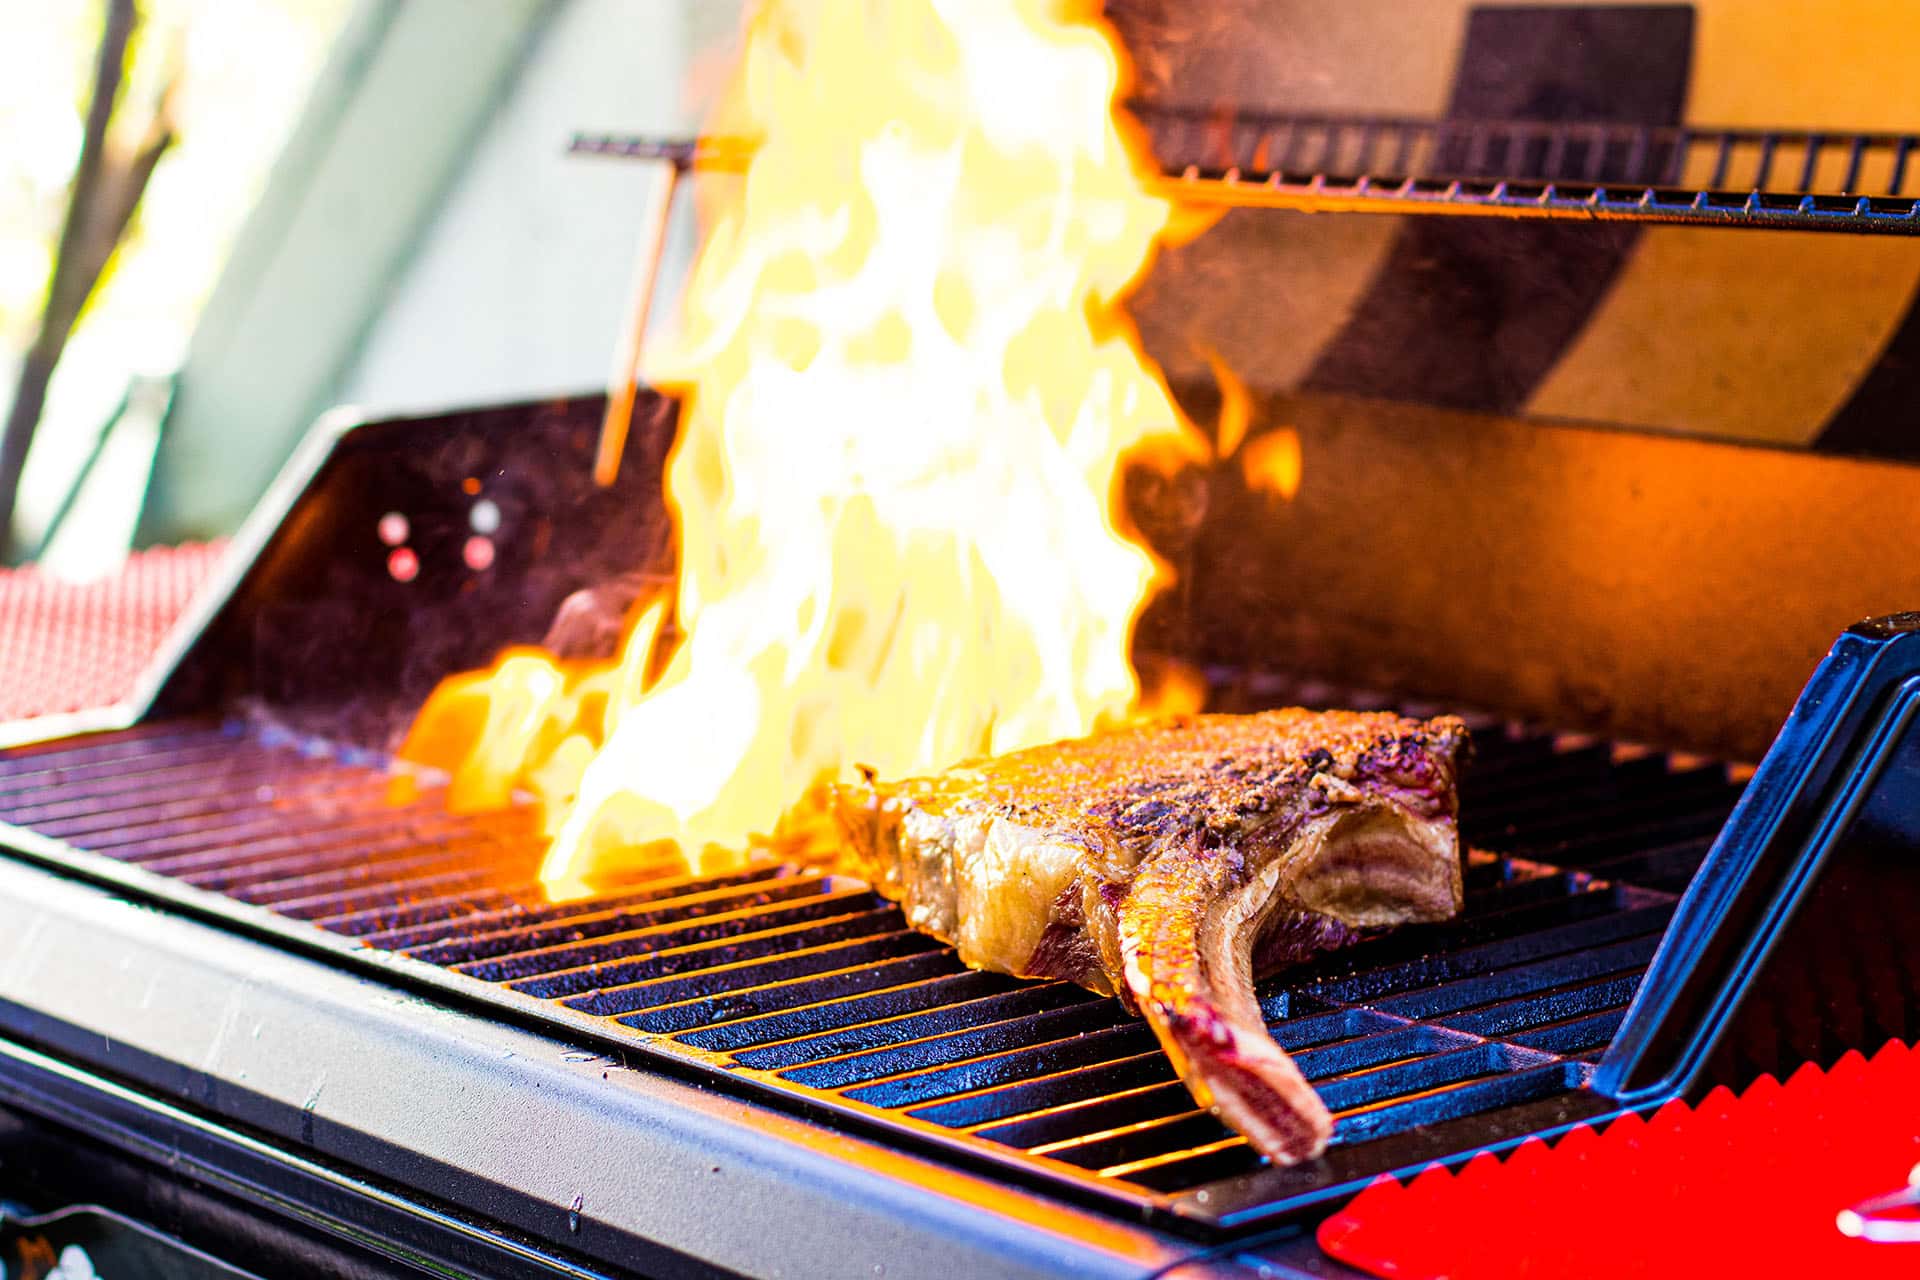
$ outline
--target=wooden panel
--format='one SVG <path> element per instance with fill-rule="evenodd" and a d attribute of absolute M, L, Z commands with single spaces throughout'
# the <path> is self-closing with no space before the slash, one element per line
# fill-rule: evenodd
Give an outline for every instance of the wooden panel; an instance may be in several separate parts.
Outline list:
<path fill-rule="evenodd" d="M 1755 759 L 1768 745 L 1810 670 L 1841 629 L 1864 616 L 1920 607 L 1920 560 L 1913 555 L 1912 513 L 1920 509 L 1920 468 L 1592 429 L 1569 428 L 1348 398 L 1273 397 L 1259 407 L 1260 429 L 1291 425 L 1302 439 L 1303 481 L 1293 502 L 1248 492 L 1228 468 L 1209 476 L 1207 513 L 1188 556 L 1183 616 L 1167 608 L 1152 634 L 1183 640 L 1206 658 L 1263 664 L 1678 747 Z"/>

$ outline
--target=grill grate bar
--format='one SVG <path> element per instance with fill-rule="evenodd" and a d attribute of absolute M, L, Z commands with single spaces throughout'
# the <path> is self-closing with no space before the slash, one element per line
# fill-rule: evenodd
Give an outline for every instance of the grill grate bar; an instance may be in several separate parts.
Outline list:
<path fill-rule="evenodd" d="M 843 1026 L 848 1016 L 889 1016 L 895 1009 L 920 1008 L 932 978 L 954 979 L 938 993 L 953 1001 L 1011 989 L 1014 980 L 967 968 L 934 941 L 916 932 L 823 949 L 801 959 L 755 967 L 796 975 L 783 982 L 762 983 L 732 991 L 719 998 L 707 996 L 621 1017 L 622 1024 L 649 1032 L 686 1032 L 679 1041 L 707 1051 L 726 1052 L 808 1035 L 824 1025 Z M 849 1002 L 869 991 L 885 996 L 901 993 L 898 1006 L 880 1001 L 855 1007 Z M 818 977 L 808 976 L 806 960 L 846 965 Z M 573 1007 L 598 1012 L 586 1001 L 572 1001 Z"/>
<path fill-rule="evenodd" d="M 890 1111 L 961 1093 L 1030 1079 L 1065 1067 L 1090 1065 L 1113 1056 L 1131 1056 L 1157 1047 L 1150 1031 L 1140 1022 L 1099 1026 L 1103 1014 L 1089 1012 L 1078 1019 L 1055 1019 L 1052 1026 L 1041 1026 L 1037 1018 L 1007 1029 L 1003 1037 L 978 1035 L 958 1046 L 945 1046 L 914 1058 L 902 1055 L 880 1064 L 860 1064 L 848 1070 L 832 1063 L 780 1073 L 783 1079 L 812 1086 L 844 1089 L 847 1097 Z M 990 1047 L 996 1038 L 1011 1040 L 1016 1033 L 1032 1034 L 1056 1031 L 1055 1039 L 1029 1039 L 1022 1049 L 929 1066 L 946 1056 L 943 1050 Z M 901 1070 L 895 1078 L 863 1083 L 862 1066 L 877 1072 L 893 1067 Z"/>
<path fill-rule="evenodd" d="M 1670 794 L 1639 794 L 1599 807 L 1591 814 L 1571 815 L 1564 814 L 1544 815 L 1527 824 L 1527 835 L 1521 836 L 1517 823 L 1510 826 L 1505 834 L 1517 844 L 1523 839 L 1529 849 L 1556 841 L 1568 841 L 1610 833 L 1640 830 L 1650 820 L 1663 822 L 1697 813 L 1720 815 L 1722 822 L 1737 798 L 1737 793 L 1721 783 L 1694 791 L 1679 789 Z"/>
<path fill-rule="evenodd" d="M 301 842 L 355 836 L 370 838 L 399 833 L 429 839 L 436 833 L 463 830 L 461 820 L 428 810 L 391 809 L 381 818 L 374 813 L 335 807 L 343 797 L 336 793 L 325 798 L 333 814 L 330 823 L 311 822 L 291 804 L 232 810 L 203 815 L 208 821 L 150 823 L 90 833 L 74 841 L 71 832 L 60 836 L 94 850 L 146 865 L 172 855 L 201 854 L 216 862 L 238 860 L 264 853 L 280 842 L 288 849 L 301 847 Z M 50 835 L 59 833 L 37 828 Z"/>
<path fill-rule="evenodd" d="M 340 819 L 326 824 L 301 822 L 300 816 L 281 811 L 248 815 L 213 827 L 145 833 L 98 834 L 86 840 L 86 847 L 144 866 L 164 875 L 199 865 L 217 866 L 354 839 L 430 839 L 437 833 L 472 829 L 465 824 L 395 810 L 383 824 L 370 816 Z"/>
<path fill-rule="evenodd" d="M 1603 1050 L 1610 1044 L 1626 1013 L 1627 1004 L 1623 1001 L 1620 1006 L 1595 1014 L 1549 1025 L 1506 1037 L 1509 1043 L 1560 1055 L 1578 1055 L 1580 1061 L 1589 1061 L 1594 1051 Z"/>
<path fill-rule="evenodd" d="M 1683 889 L 1710 849 L 1712 839 L 1711 835 L 1661 844 L 1629 853 L 1581 860 L 1581 864 L 1595 873 L 1672 892 Z"/>
<path fill-rule="evenodd" d="M 1483 1072 L 1414 1096 L 1334 1111 L 1337 1126 L 1333 1146 L 1336 1150 L 1424 1126 L 1568 1092 L 1584 1084 L 1590 1070 L 1582 1064 L 1552 1062 L 1542 1055 L 1537 1064 L 1517 1061 L 1510 1069 L 1491 1065 Z M 1243 1138 L 1231 1134 L 1211 1143 L 1099 1170 L 1101 1177 L 1119 1179 L 1168 1193 L 1246 1175 L 1262 1165 Z"/>
<path fill-rule="evenodd" d="M 6 820 L 60 839 L 85 839 L 108 830 L 125 836 L 159 828 L 165 829 L 235 813 L 255 813 L 264 807 L 294 804 L 308 795 L 324 795 L 328 803 L 352 802 L 385 788 L 384 781 L 368 780 L 363 768 L 344 766 L 322 768 L 271 788 L 271 795 L 254 790 L 242 795 L 223 785 L 184 790 L 184 798 L 161 798 L 152 792 L 117 797 L 106 803 L 65 816 L 41 815 L 26 807 L 9 814 Z M 183 797 L 183 789 L 167 786 L 162 794 Z"/>
<path fill-rule="evenodd" d="M 1460 1043 L 1431 1052 L 1408 1051 L 1367 1069 L 1349 1073 L 1332 1073 L 1303 1053 L 1296 1060 L 1336 1116 L 1361 1114 L 1396 1102 L 1432 1097 L 1461 1084 L 1549 1062 L 1550 1056 L 1460 1039 Z M 1047 1145 L 1040 1153 L 1088 1168 L 1104 1169 L 1138 1163 L 1139 1168 L 1186 1157 L 1194 1148 L 1209 1154 L 1226 1149 L 1223 1143 L 1237 1137 L 1210 1113 L 1193 1107 L 1190 1094 L 1180 1109 L 1150 1121 Z M 1177 1084 L 1165 1088 L 1165 1101 L 1172 1102 L 1185 1092 Z"/>
<path fill-rule="evenodd" d="M 676 925 L 831 892 L 837 886 L 827 877 L 811 871 L 718 884 L 704 879 L 685 883 L 662 895 L 642 893 L 618 910 L 607 910 L 605 900 L 593 899 L 589 909 L 558 907 L 538 913 L 549 918 L 464 934 L 452 941 L 392 948 L 439 966 L 474 965 L 486 960 L 535 962 L 530 958 L 575 943 L 606 939 L 627 939 L 636 934 L 670 939 Z"/>
<path fill-rule="evenodd" d="M 971 1128 L 980 1136 L 1029 1151 L 1072 1135 L 1120 1127 L 1126 1121 L 1191 1106 L 1192 1097 L 1178 1083 L 1170 1063 L 1157 1048 L 1106 1063 L 917 1108 L 909 1114 L 953 1128 Z"/>
<path fill-rule="evenodd" d="M 1443 983 L 1429 988 L 1376 1000 L 1371 1005 L 1385 1012 L 1413 1018 L 1433 1018 L 1493 1001 L 1505 1001 L 1587 978 L 1594 973 L 1611 974 L 1646 966 L 1659 942 L 1659 935 L 1648 935 L 1607 946 L 1589 949 L 1493 973 L 1474 974 L 1471 978 Z"/>
<path fill-rule="evenodd" d="M 1112 1003 L 1071 984 L 1055 982 L 1011 987 L 966 973 L 843 1003 L 836 1015 L 859 1019 L 842 1029 L 733 1053 L 734 1060 L 750 1067 L 773 1070 L 801 1063 L 822 1065 L 807 1070 L 829 1070 L 859 1063 L 883 1049 L 918 1058 L 951 1053 L 956 1038 L 944 1028 L 956 1017 L 965 1018 L 975 1029 L 963 1034 L 978 1042 L 990 1036 L 996 1024 L 1066 1009 L 1090 1012 L 1095 1022 L 1112 1015 Z M 1022 1040 L 1031 1027 L 1022 1025 L 1008 1033 Z"/>
<path fill-rule="evenodd" d="M 733 923 L 740 929 L 611 963 L 596 963 L 532 977 L 514 978 L 503 975 L 484 979 L 505 982 L 518 992 L 551 999 L 582 995 L 606 985 L 624 985 L 659 978 L 691 974 L 832 943 L 903 931 L 904 923 L 896 909 L 871 907 L 875 899 L 855 897 L 849 905 L 868 903 L 870 908 L 820 920 L 804 918 L 790 924 L 791 914 L 768 927 L 753 928 L 750 915 Z M 757 922 L 767 924 L 771 915 Z"/>
<path fill-rule="evenodd" d="M 1643 970 L 1632 968 L 1576 986 L 1559 985 L 1544 994 L 1527 994 L 1475 1007 L 1440 1018 L 1437 1025 L 1483 1037 L 1508 1036 L 1592 1015 L 1596 1011 L 1623 1009 L 1637 989 Z"/>
<path fill-rule="evenodd" d="M 357 866 L 401 868 L 409 859 L 445 849 L 498 850 L 502 845 L 497 833 L 465 824 L 434 822 L 404 825 L 398 830 L 363 826 L 314 833 L 277 851 L 257 846 L 253 857 L 237 856 L 220 851 L 205 851 L 154 858 L 140 857 L 127 859 L 156 873 L 176 877 L 198 885 L 233 892 L 248 886 L 317 876 Z M 466 865 L 475 865 L 476 858 L 470 857 Z"/>
<path fill-rule="evenodd" d="M 1686 844 L 1703 852 L 1723 825 L 1732 807 L 1715 804 L 1676 816 L 1658 817 L 1628 827 L 1563 838 L 1535 838 L 1521 833 L 1512 839 L 1515 844 L 1526 842 L 1525 855 L 1552 860 L 1564 865 L 1589 867 L 1609 859 L 1645 855 L 1649 850 L 1677 849 Z M 1690 879 L 1693 868 L 1686 867 L 1683 874 Z"/>
<path fill-rule="evenodd" d="M 1062 1072 L 989 1094 L 954 1098 L 915 1110 L 910 1114 L 952 1127 L 975 1127 L 1019 1116 L 1040 1116 L 1068 1111 L 1077 1106 L 1094 1106 L 1137 1089 L 1142 1084 L 1175 1080 L 1172 1064 L 1149 1038 L 1140 1052 L 1128 1052 L 1109 1061 Z M 1396 1032 L 1410 1025 L 1405 1020 L 1362 1009 L 1346 1009 L 1315 1016 L 1269 1018 L 1269 1027 L 1278 1043 L 1292 1053 L 1348 1039 Z"/>
<path fill-rule="evenodd" d="M 197 743 L 225 740 L 230 743 L 242 735 L 241 727 L 234 723 L 188 720 L 142 725 L 123 730 L 105 731 L 78 738 L 59 739 L 7 748 L 4 776 L 0 783 L 53 769 L 68 769 L 136 764 L 139 759 Z"/>
<path fill-rule="evenodd" d="M 604 911 L 666 901 L 709 891 L 729 891 L 793 874 L 794 868 L 785 864 L 769 863 L 739 872 L 711 877 L 674 876 L 582 903 L 534 905 L 521 901 L 462 918 L 457 938 L 470 941 L 484 935 L 502 935 L 562 923 Z M 367 945 L 402 952 L 449 940 L 445 926 L 432 921 L 412 926 L 396 926 L 362 935 Z M 527 886 L 530 899 L 534 890 Z"/>
<path fill-rule="evenodd" d="M 712 903 L 732 909 L 703 912 L 698 905 L 660 911 L 670 922 L 599 934 L 587 934 L 583 939 L 466 961 L 456 959 L 468 949 L 463 942 L 445 950 L 443 959 L 434 947 L 413 953 L 414 958 L 443 964 L 485 981 L 518 983 L 537 977 L 562 985 L 591 979 L 590 986 L 621 973 L 621 965 L 607 963 L 608 959 L 637 965 L 652 957 L 726 939 L 759 934 L 781 926 L 813 922 L 880 907 L 884 900 L 865 888 L 835 888 L 824 878 L 751 896 L 744 901 Z"/>
<path fill-rule="evenodd" d="M 216 889 L 239 899 L 261 905 L 276 905 L 281 901 L 300 901 L 366 885 L 390 883 L 397 876 L 427 875 L 471 866 L 477 861 L 487 864 L 505 863 L 508 854 L 498 842 L 484 835 L 468 840 L 452 841 L 415 856 L 384 854 L 291 875 L 275 872 L 258 878 L 239 872 L 180 877 L 197 887 Z"/>
<path fill-rule="evenodd" d="M 0 779 L 0 810 L 9 822 L 26 823 L 38 820 L 24 813 L 32 805 L 71 800 L 96 807 L 131 790 L 143 792 L 177 779 L 212 782 L 253 776 L 272 779 L 279 761 L 275 753 L 266 749 L 236 750 L 220 736 L 212 736 L 200 743 L 190 739 L 154 754 L 151 768 L 131 769 L 125 761 L 97 762 L 23 773 Z"/>
<path fill-rule="evenodd" d="M 275 904 L 280 913 L 312 922 L 326 929 L 365 941 L 378 932 L 439 922 L 442 926 L 464 914 L 503 910 L 538 899 L 538 885 L 528 882 L 509 885 L 498 885 L 500 877 L 491 869 L 470 867 L 446 873 L 410 876 L 391 885 L 321 893 Z"/>
<path fill-rule="evenodd" d="M 1340 1060 L 1339 1070 L 1354 1070 L 1397 1055 L 1403 1046 L 1392 1038 L 1378 1039 L 1386 1026 L 1413 1027 L 1417 1044 L 1450 1037 L 1454 1044 L 1476 1038 L 1456 1027 L 1411 1025 L 1406 1019 L 1419 1011 L 1397 1008 L 1388 1000 L 1374 1003 L 1373 1013 L 1399 1017 L 1386 1023 L 1374 1022 L 1369 1029 L 1379 1043 L 1359 1050 L 1299 1052 L 1301 1041 L 1313 1038 L 1290 1033 L 1297 1027 L 1310 1032 L 1314 1020 L 1274 1023 L 1276 1038 L 1293 1050 L 1304 1071 L 1317 1052 L 1324 1061 Z M 1482 997 L 1531 993 L 1565 977 L 1565 971 L 1576 966 L 1603 971 L 1618 962 L 1626 948 L 1636 948 L 1635 957 L 1644 963 L 1658 935 L 1613 948 L 1600 948 L 1588 954 L 1508 970 L 1479 985 Z M 1123 1092 L 1143 1084 L 1142 1073 L 1171 1081 L 1172 1069 L 1162 1058 L 1154 1065 L 1150 1039 L 1131 1041 L 1120 1040 L 1108 1046 L 1110 1052 L 1124 1053 L 1145 1046 L 1150 1058 L 1114 1080 L 1110 1088 Z M 916 1116 L 959 1124 L 979 1124 L 988 1119 L 1005 1119 L 1011 1112 L 999 1105 L 986 1115 L 976 1106 L 960 1105 L 944 1112 L 939 1108 L 915 1110 Z M 1582 994 L 1578 1011 L 1585 1012 L 1610 1003 L 1616 1016 L 1631 994 L 1631 986 L 1596 985 Z M 1514 1025 L 1536 1026 L 1550 1018 L 1556 1009 L 1564 1012 L 1577 1007 L 1572 1004 L 1542 1004 L 1530 1017 L 1522 1016 L 1523 1006 L 1511 1000 L 1500 1010 Z M 1443 988 L 1439 1002 L 1448 1006 L 1474 1002 L 1459 993 L 1472 990 L 1466 983 Z M 902 1098 L 896 1090 L 884 1094 L 864 1094 L 886 1105 L 900 1105 Z M 1051 1100 L 1043 1096 L 1034 1099 L 1035 1107 L 1044 1107 Z M 981 1061 L 968 1065 L 975 1073 L 981 1069 Z"/>
<path fill-rule="evenodd" d="M 155 852 L 150 845 L 117 846 L 106 840 L 96 842 L 101 848 L 158 874 L 180 877 L 204 877 L 216 881 L 225 874 L 256 879 L 265 876 L 323 870 L 345 858 L 371 858 L 438 845 L 448 841 L 474 842 L 498 837 L 471 824 L 433 818 L 423 822 L 404 821 L 405 814 L 394 815 L 403 820 L 386 824 L 363 821 L 291 834 L 240 841 L 231 846 L 219 844 L 188 850 L 172 848 Z"/>
<path fill-rule="evenodd" d="M 1640 939 L 1657 939 L 1672 913 L 1671 905 L 1655 905 L 1621 912 L 1555 928 L 1540 929 L 1497 941 L 1430 954 L 1396 965 L 1363 970 L 1350 976 L 1309 983 L 1305 990 L 1317 999 L 1377 1005 L 1378 1001 L 1428 992 L 1441 984 L 1482 977 L 1525 964 L 1566 956 L 1588 956 L 1626 939 L 1630 945 Z"/>

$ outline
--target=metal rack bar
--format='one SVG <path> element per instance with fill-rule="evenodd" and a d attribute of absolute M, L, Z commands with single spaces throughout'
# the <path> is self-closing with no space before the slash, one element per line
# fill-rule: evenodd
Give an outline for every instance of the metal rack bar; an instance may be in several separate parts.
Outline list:
<path fill-rule="evenodd" d="M 1133 109 L 1152 135 L 1157 152 L 1170 168 L 1253 169 L 1248 154 L 1261 138 L 1307 128 L 1354 129 L 1393 141 L 1392 162 L 1384 172 L 1421 178 L 1487 176 L 1479 163 L 1501 156 L 1509 179 L 1562 182 L 1575 179 L 1623 184 L 1680 186 L 1687 172 L 1711 171 L 1706 188 L 1766 192 L 1791 190 L 1801 194 L 1866 194 L 1856 189 L 1868 157 L 1889 153 L 1894 160 L 1886 189 L 1874 194 L 1901 195 L 1905 180 L 1904 159 L 1920 136 L 1920 131 L 1848 131 L 1530 120 L 1250 114 L 1232 117 L 1237 127 L 1231 136 L 1218 130 L 1218 111 L 1137 103 Z M 1838 192 L 1816 192 L 1813 187 L 1820 157 L 1834 147 L 1846 148 L 1850 166 Z M 1802 148 L 1805 156 L 1795 186 L 1775 188 L 1771 183 L 1773 163 L 1780 151 Z M 1466 138 L 1465 163 L 1449 172 L 1443 160 L 1458 150 L 1458 140 Z M 1515 164 L 1514 156 L 1540 155 L 1533 165 Z"/>
<path fill-rule="evenodd" d="M 1825 140 L 1822 134 L 1809 134 L 1806 142 L 1802 169 L 1798 184 L 1798 189 L 1804 191 L 1812 190 L 1818 162 Z"/>
<path fill-rule="evenodd" d="M 1161 188 L 1168 197 L 1191 203 L 1331 213 L 1434 214 L 1903 234 L 1920 234 L 1920 191 L 1907 194 L 1908 162 L 1920 134 L 1520 121 L 1425 120 L 1396 117 L 1264 116 L 1222 117 L 1217 111 L 1145 106 L 1136 109 L 1168 171 Z M 717 138 L 665 140 L 609 135 L 580 135 L 572 143 L 573 153 L 666 161 L 683 168 L 737 170 L 744 167 L 755 145 L 749 140 Z M 1358 138 L 1355 166 L 1366 166 L 1379 150 L 1391 156 L 1392 174 L 1333 175 L 1348 137 Z M 1845 147 L 1848 160 L 1840 191 L 1814 191 L 1820 159 L 1832 147 Z M 1805 152 L 1791 187 L 1770 187 L 1779 151 L 1797 147 Z M 1870 157 L 1888 156 L 1885 192 L 1869 195 L 1856 189 Z M 1496 159 L 1509 171 L 1506 177 L 1468 177 L 1444 172 L 1449 164 L 1480 174 Z M 1706 186 L 1686 186 L 1683 176 L 1710 171 Z M 1313 155 L 1319 167 L 1303 169 Z"/>
<path fill-rule="evenodd" d="M 680 181 L 689 167 L 683 162 L 669 160 L 660 162 L 663 172 L 641 220 L 641 236 L 630 291 L 629 309 L 607 385 L 607 407 L 603 419 L 595 461 L 595 480 L 603 489 L 615 483 L 634 408 L 647 327 L 675 199 Z"/>
<path fill-rule="evenodd" d="M 1708 184 L 1711 188 L 1720 189 L 1725 187 L 1731 158 L 1732 138 L 1723 132 L 1718 139 L 1714 169 Z"/>
<path fill-rule="evenodd" d="M 1548 183 L 1501 180 L 1386 179 L 1331 180 L 1323 176 L 1249 175 L 1234 171 L 1210 173 L 1196 168 L 1165 178 L 1160 186 L 1166 196 L 1192 203 L 1324 213 L 1437 214 L 1871 233 L 1920 234 L 1920 198 L 1750 193 L 1581 182 Z"/>
<path fill-rule="evenodd" d="M 1679 132 L 1667 154 L 1667 160 L 1662 172 L 1662 184 L 1672 186 L 1679 185 L 1684 175 L 1688 147 L 1691 140 L 1689 133 L 1683 128 Z"/>

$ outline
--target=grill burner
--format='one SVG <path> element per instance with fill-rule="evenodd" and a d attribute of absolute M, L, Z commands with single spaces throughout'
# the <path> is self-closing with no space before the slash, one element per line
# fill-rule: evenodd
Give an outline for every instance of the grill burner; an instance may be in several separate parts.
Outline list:
<path fill-rule="evenodd" d="M 217 910 L 200 890 L 275 913 L 285 934 L 349 961 L 372 962 L 636 1055 L 663 1056 L 751 1089 L 999 1168 L 1048 1189 L 1167 1225 L 1223 1227 L 1284 1214 L 1348 1193 L 1380 1172 L 1506 1141 L 1619 1108 L 1582 1088 L 1613 1036 L 1687 881 L 1740 794 L 1726 770 L 1482 723 L 1462 802 L 1472 855 L 1464 917 L 1444 925 L 1408 929 L 1284 974 L 1260 987 L 1272 1027 L 1340 1119 L 1330 1155 L 1310 1169 L 1265 1169 L 1239 1136 L 1194 1106 L 1144 1024 L 1082 988 L 971 971 L 860 881 L 766 861 L 728 876 L 636 879 L 581 903 L 548 904 L 533 878 L 541 848 L 528 813 L 449 817 L 434 785 L 396 806 L 378 757 L 247 722 L 172 721 L 0 754 L 0 818 L 16 829 L 9 842 Z M 1257 702 L 1307 701 L 1312 691 L 1262 687 Z"/>

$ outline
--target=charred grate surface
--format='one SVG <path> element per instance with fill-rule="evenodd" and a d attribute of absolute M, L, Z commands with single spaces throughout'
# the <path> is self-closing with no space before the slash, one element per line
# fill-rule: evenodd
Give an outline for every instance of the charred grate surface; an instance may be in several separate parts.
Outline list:
<path fill-rule="evenodd" d="M 1725 768 L 1482 724 L 1464 800 L 1472 855 L 1466 913 L 1452 923 L 1403 930 L 1285 974 L 1260 989 L 1272 1027 L 1338 1115 L 1335 1149 L 1308 1170 L 1267 1170 L 1240 1138 L 1193 1104 L 1145 1026 L 1111 1001 L 1064 983 L 1027 982 L 966 969 L 944 945 L 908 929 L 897 909 L 856 879 L 770 862 L 706 879 L 643 871 L 586 902 L 550 904 L 535 881 L 540 845 L 528 814 L 451 817 L 434 785 L 389 777 L 380 758 L 241 724 L 177 722 L 0 752 L 0 822 L 469 978 L 479 994 L 504 988 L 611 1042 L 725 1072 L 729 1078 L 974 1157 L 1081 1199 L 1199 1225 L 1234 1224 L 1305 1206 L 1385 1172 L 1609 1108 L 1581 1089 L 1614 1033 L 1684 885 L 1739 795 Z"/>

